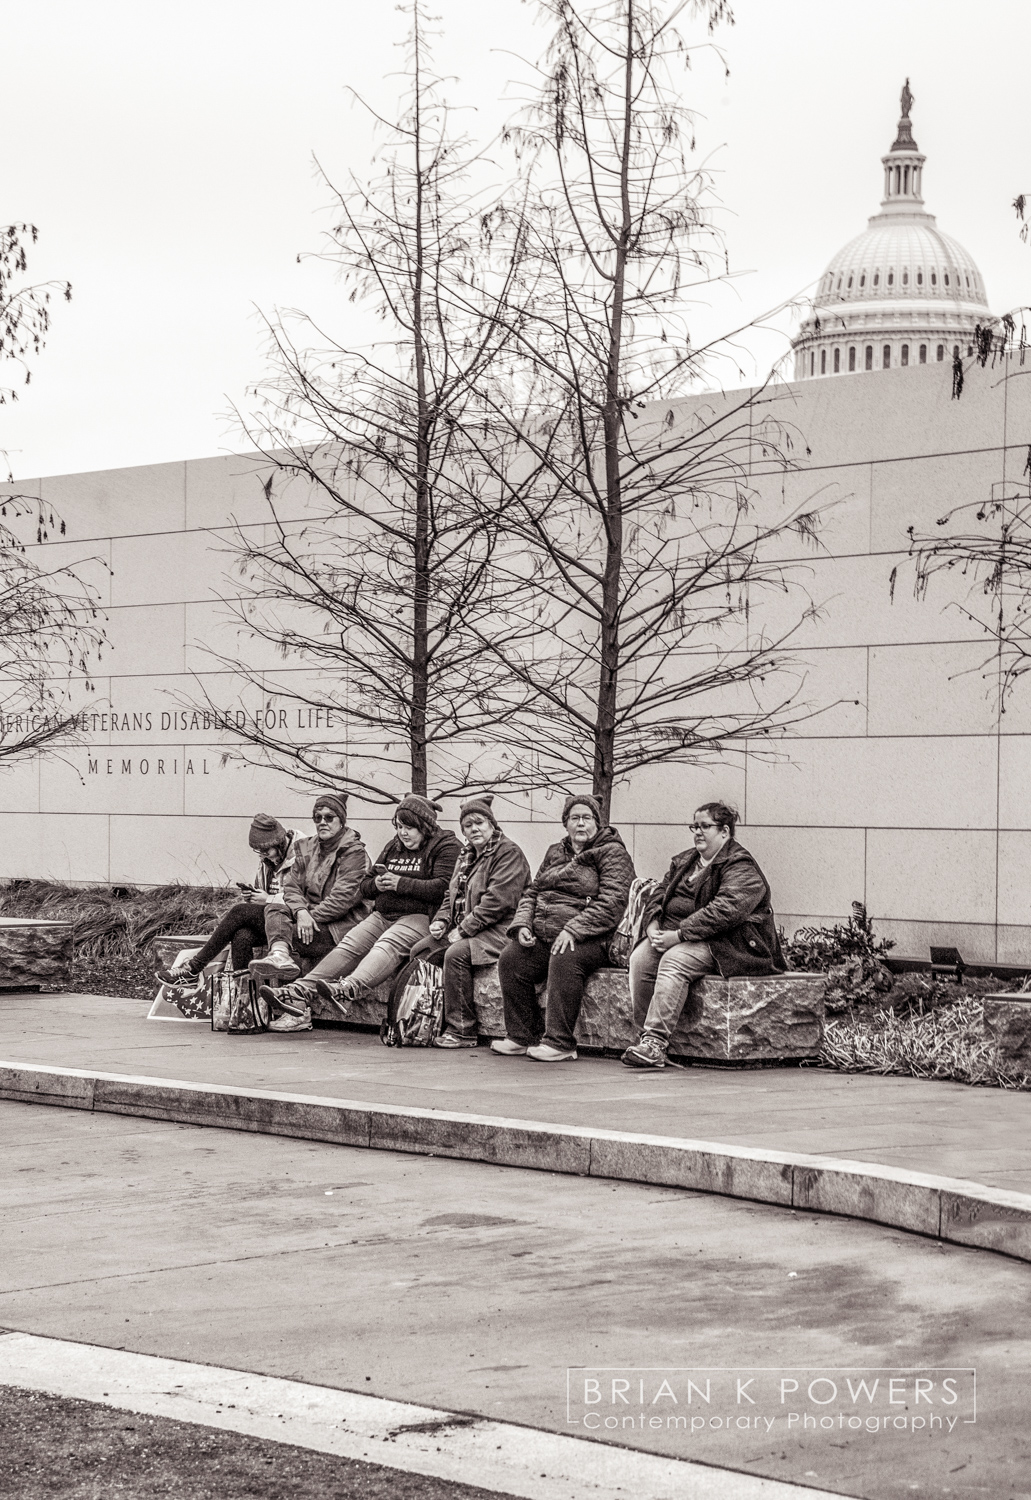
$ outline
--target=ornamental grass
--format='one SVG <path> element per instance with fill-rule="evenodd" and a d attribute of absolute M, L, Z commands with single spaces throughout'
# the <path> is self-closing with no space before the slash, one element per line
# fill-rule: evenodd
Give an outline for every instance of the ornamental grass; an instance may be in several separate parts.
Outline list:
<path fill-rule="evenodd" d="M 819 1064 L 841 1071 L 899 1075 L 956 1081 L 972 1085 L 1031 1090 L 1031 1073 L 998 1067 L 993 1059 L 994 1041 L 984 1033 L 982 999 L 966 994 L 951 1004 L 938 1005 L 926 1012 L 858 1007 L 828 1021 Z"/>

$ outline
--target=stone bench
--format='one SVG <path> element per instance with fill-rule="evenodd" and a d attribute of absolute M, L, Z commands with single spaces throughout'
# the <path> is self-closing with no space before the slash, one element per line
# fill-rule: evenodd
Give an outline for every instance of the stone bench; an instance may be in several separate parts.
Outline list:
<path fill-rule="evenodd" d="M 709 976 L 695 983 L 670 1046 L 670 1055 L 715 1062 L 740 1063 L 817 1057 L 823 1037 L 825 974 L 790 973 L 771 977 L 730 979 Z M 576 1032 L 577 1040 L 583 1047 L 621 1051 L 637 1040 L 630 999 L 628 973 L 622 969 L 602 969 L 589 979 Z M 496 967 L 475 970 L 474 993 L 480 1036 L 493 1038 L 505 1035 L 500 988 Z M 349 1018 L 353 1023 L 379 1025 L 384 1018 L 389 985 L 384 985 L 363 1000 L 352 1003 Z M 316 998 L 311 1009 L 316 1020 L 340 1020 L 332 1007 Z"/>
<path fill-rule="evenodd" d="M 43 985 L 56 988 L 67 987 L 71 970 L 74 930 L 72 922 L 16 917 L 0 917 L 0 990 L 15 990 L 38 989 Z"/>
<path fill-rule="evenodd" d="M 993 1061 L 998 1067 L 1031 1072 L 1031 993 L 999 993 L 985 995 L 983 1002 L 984 1027 L 986 1038 L 994 1043 Z"/>

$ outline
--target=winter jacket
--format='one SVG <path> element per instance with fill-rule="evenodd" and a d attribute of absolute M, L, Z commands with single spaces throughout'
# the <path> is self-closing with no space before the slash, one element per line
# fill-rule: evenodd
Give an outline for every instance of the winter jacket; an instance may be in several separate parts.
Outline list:
<path fill-rule="evenodd" d="M 695 910 L 675 924 L 682 942 L 708 942 L 721 977 L 764 976 L 786 970 L 770 900 L 770 886 L 752 855 L 733 838 L 725 844 L 695 884 Z M 698 851 L 693 848 L 675 856 L 667 874 L 646 907 L 642 927 L 642 941 L 648 925 L 657 918 L 661 923 L 668 904 L 699 859 Z"/>
<path fill-rule="evenodd" d="M 375 911 L 388 918 L 419 914 L 432 918 L 444 898 L 462 847 L 454 833 L 437 829 L 415 850 L 408 850 L 396 836 L 385 846 L 376 863 L 399 876 L 397 890 L 379 890 L 375 883 L 375 871 L 368 874 L 361 885 L 362 895 L 374 901 Z"/>
<path fill-rule="evenodd" d="M 507 934 L 515 937 L 520 928 L 527 927 L 543 942 L 551 943 L 563 928 L 576 940 L 610 937 L 625 912 L 630 885 L 635 875 L 633 862 L 616 829 L 605 825 L 578 854 L 567 837 L 549 847 L 534 880 L 526 887 Z"/>
<path fill-rule="evenodd" d="M 284 858 L 277 866 L 265 856 L 260 859 L 255 880 L 255 889 L 273 897 L 281 895 L 282 884 L 295 859 L 296 847 L 302 836 L 298 830 L 288 830 L 289 840 Z"/>
<path fill-rule="evenodd" d="M 434 919 L 445 922 L 449 931 L 452 927 L 455 904 L 459 897 L 463 866 L 466 871 L 464 914 L 457 926 L 461 936 L 470 939 L 470 960 L 473 966 L 485 966 L 495 962 L 506 942 L 507 930 L 530 874 L 529 865 L 520 847 L 505 835 L 497 835 L 469 866 L 467 862 L 470 851 L 464 852 L 457 864 L 444 899 Z"/>
<path fill-rule="evenodd" d="M 355 830 L 345 829 L 332 859 L 327 862 L 318 858 L 320 851 L 317 835 L 295 840 L 293 862 L 282 883 L 281 899 L 294 917 L 305 908 L 317 924 L 327 927 L 337 941 L 368 914 L 369 906 L 362 893 L 362 883 L 369 863 L 364 844 Z"/>

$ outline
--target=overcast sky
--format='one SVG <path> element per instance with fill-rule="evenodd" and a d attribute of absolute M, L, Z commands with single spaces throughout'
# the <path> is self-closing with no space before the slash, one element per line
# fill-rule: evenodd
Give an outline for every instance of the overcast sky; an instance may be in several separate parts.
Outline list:
<path fill-rule="evenodd" d="M 296 255 L 316 248 L 327 220 L 325 191 L 312 176 L 313 152 L 333 176 L 366 169 L 373 143 L 363 115 L 347 101 L 350 84 L 390 113 L 405 19 L 378 0 L 0 0 L 4 43 L 4 138 L 0 222 L 28 220 L 41 231 L 30 272 L 73 282 L 73 302 L 57 306 L 49 343 L 17 405 L 0 408 L 0 442 L 17 477 L 150 463 L 235 450 L 241 443 L 225 413 L 264 368 L 257 308 L 304 307 L 346 341 L 352 312 L 326 266 Z M 700 337 L 812 288 L 829 258 L 877 211 L 882 177 L 879 159 L 893 141 L 901 82 L 911 77 L 914 135 L 928 159 L 923 182 L 928 209 L 975 256 L 996 313 L 1031 300 L 1031 248 L 1019 243 L 1010 200 L 1031 188 L 1026 79 L 1031 7 L 1021 0 L 733 0 L 737 24 L 716 34 L 731 74 L 712 50 L 697 53 L 684 100 L 698 110 L 698 154 L 716 168 L 735 286 L 695 318 Z M 542 49 L 546 37 L 524 0 L 440 0 L 439 70 L 456 76 L 448 97 L 469 109 L 468 128 L 489 141 L 520 92 L 506 87 Z M 746 352 L 757 374 L 786 347 L 783 340 L 753 335 Z"/>

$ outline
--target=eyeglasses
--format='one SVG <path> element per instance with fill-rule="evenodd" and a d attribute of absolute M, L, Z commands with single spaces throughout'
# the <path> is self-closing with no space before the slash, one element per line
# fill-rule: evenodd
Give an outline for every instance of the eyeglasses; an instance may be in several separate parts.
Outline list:
<path fill-rule="evenodd" d="M 721 826 L 713 823 L 695 823 L 688 824 L 690 831 L 695 832 L 703 831 Z"/>
<path fill-rule="evenodd" d="M 315 824 L 326 823 L 328 824 L 338 820 L 336 815 L 332 813 L 325 813 L 323 814 L 314 814 L 312 820 Z"/>

